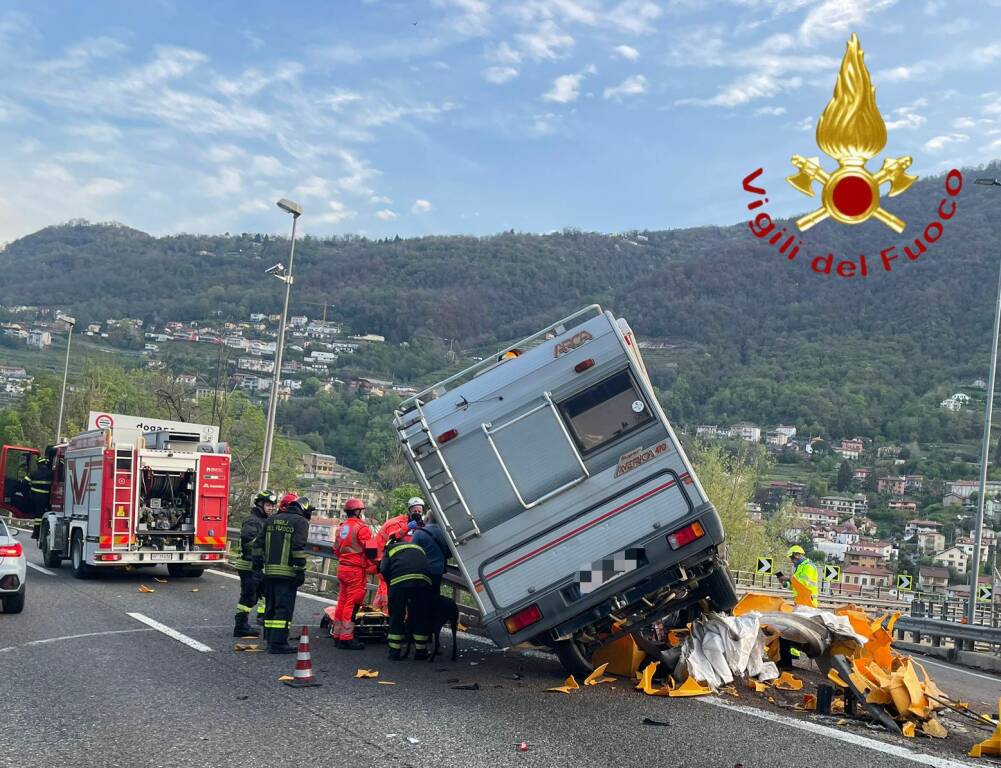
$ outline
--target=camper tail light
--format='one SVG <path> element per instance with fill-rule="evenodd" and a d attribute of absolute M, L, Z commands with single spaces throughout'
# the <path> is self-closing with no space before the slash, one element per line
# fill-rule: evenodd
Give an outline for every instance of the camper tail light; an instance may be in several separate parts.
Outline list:
<path fill-rule="evenodd" d="M 441 434 L 437 437 L 437 441 L 439 444 L 443 444 L 453 439 L 458 436 L 458 429 L 451 429 Z"/>
<path fill-rule="evenodd" d="M 200 559 L 204 561 L 212 561 L 221 560 L 224 556 L 220 553 L 205 553 L 200 555 Z"/>
<path fill-rule="evenodd" d="M 576 364 L 574 369 L 576 373 L 581 373 L 591 368 L 595 365 L 594 359 L 589 358 Z"/>
<path fill-rule="evenodd" d="M 702 526 L 699 522 L 693 522 L 687 526 L 668 535 L 667 540 L 672 550 L 677 550 L 704 536 L 705 532 Z"/>
<path fill-rule="evenodd" d="M 121 560 L 122 558 L 120 554 L 98 554 L 94 556 L 96 561 L 107 562 L 116 562 Z"/>
<path fill-rule="evenodd" d="M 513 635 L 529 626 L 538 622 L 542 619 L 542 612 L 537 604 L 532 604 L 505 619 L 505 627 L 509 635 Z"/>

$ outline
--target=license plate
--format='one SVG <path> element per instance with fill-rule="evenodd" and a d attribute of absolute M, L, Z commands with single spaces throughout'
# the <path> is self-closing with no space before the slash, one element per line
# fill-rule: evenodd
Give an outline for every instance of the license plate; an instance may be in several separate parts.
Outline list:
<path fill-rule="evenodd" d="M 589 568 L 583 569 L 578 573 L 578 581 L 582 596 L 596 591 L 611 581 L 646 564 L 645 551 L 641 548 L 630 548 L 602 559 L 591 564 Z"/>
<path fill-rule="evenodd" d="M 150 555 L 150 559 L 154 561 L 170 561 L 173 559 L 172 554 L 168 553 L 154 553 Z"/>

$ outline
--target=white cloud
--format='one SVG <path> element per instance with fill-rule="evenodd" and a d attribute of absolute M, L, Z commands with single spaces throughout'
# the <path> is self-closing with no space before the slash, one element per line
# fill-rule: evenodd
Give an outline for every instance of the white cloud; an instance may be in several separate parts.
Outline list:
<path fill-rule="evenodd" d="M 766 106 L 757 109 L 754 114 L 758 115 L 779 116 L 785 114 L 787 110 L 785 107 Z"/>
<path fill-rule="evenodd" d="M 33 176 L 37 179 L 47 183 L 67 185 L 75 183 L 75 180 L 71 173 L 63 166 L 59 164 L 50 162 L 45 162 L 35 165 L 33 172 Z"/>
<path fill-rule="evenodd" d="M 886 129 L 893 130 L 904 128 L 917 128 L 922 126 L 928 121 L 924 116 L 916 112 L 916 108 L 920 107 L 927 106 L 927 100 L 922 97 L 911 104 L 900 107 L 892 111 L 896 119 L 886 119 Z"/>
<path fill-rule="evenodd" d="M 898 0 L 824 0 L 811 9 L 799 28 L 799 35 L 802 41 L 809 45 L 824 39 L 837 39 L 844 38 L 863 23 L 870 14 L 893 6 Z"/>
<path fill-rule="evenodd" d="M 519 72 L 516 68 L 509 66 L 491 66 L 483 71 L 484 78 L 489 82 L 496 84 L 503 84 L 518 76 Z"/>
<path fill-rule="evenodd" d="M 954 133 L 950 134 L 936 136 L 924 143 L 923 148 L 928 151 L 940 151 L 949 145 L 956 143 L 964 143 L 969 140 L 969 136 L 965 134 Z"/>
<path fill-rule="evenodd" d="M 511 3 L 507 10 L 522 24 L 529 24 L 542 19 L 558 19 L 566 23 L 574 23 L 592 26 L 598 23 L 599 16 L 595 9 L 574 0 L 528 0 L 519 4 Z"/>
<path fill-rule="evenodd" d="M 653 22 L 662 14 L 661 8 L 655 3 L 648 0 L 624 0 L 609 11 L 607 18 L 611 24 L 626 32 L 634 34 L 642 34 L 654 32 Z"/>
<path fill-rule="evenodd" d="M 817 118 L 810 116 L 803 118 L 794 125 L 795 129 L 799 131 L 811 131 L 815 129 Z"/>
<path fill-rule="evenodd" d="M 539 24 L 533 31 L 520 33 L 516 37 L 527 55 L 536 60 L 557 59 L 567 54 L 574 44 L 574 38 L 557 27 L 555 23 L 547 20 Z"/>
<path fill-rule="evenodd" d="M 295 194 L 300 198 L 323 197 L 327 196 L 329 192 L 329 182 L 325 179 L 315 175 L 309 177 L 295 189 Z"/>
<path fill-rule="evenodd" d="M 89 139 L 93 141 L 104 143 L 109 143 L 118 140 L 121 136 L 121 131 L 116 127 L 107 123 L 91 123 L 87 124 L 70 125 L 66 129 L 67 133 Z"/>
<path fill-rule="evenodd" d="M 203 185 L 203 189 L 207 195 L 214 197 L 221 197 L 240 193 L 243 189 L 242 176 L 240 172 L 233 168 L 224 167 L 219 169 L 219 173 L 214 176 L 206 178 Z"/>
<path fill-rule="evenodd" d="M 335 153 L 345 167 L 347 174 L 338 178 L 336 182 L 339 188 L 349 193 L 368 196 L 372 195 L 372 191 L 368 186 L 369 181 L 380 173 L 370 166 L 355 153 L 341 148 Z"/>
<path fill-rule="evenodd" d="M 303 70 L 302 65 L 294 62 L 287 62 L 278 65 L 272 73 L 264 73 L 254 68 L 246 70 L 239 78 L 233 79 L 220 78 L 216 84 L 216 88 L 225 95 L 231 97 L 242 97 L 256 95 L 261 91 L 273 85 L 286 83 L 296 79 Z"/>
<path fill-rule="evenodd" d="M 386 196 L 374 195 L 370 197 L 369 202 L 376 204 L 389 205 L 393 203 L 392 199 Z"/>
<path fill-rule="evenodd" d="M 975 120 L 969 117 L 962 116 L 955 119 L 952 124 L 955 129 L 970 129 L 976 127 L 978 121 Z"/>
<path fill-rule="evenodd" d="M 878 83 L 892 83 L 909 81 L 920 75 L 924 70 L 924 65 L 919 65 L 905 66 L 901 65 L 885 70 L 881 70 L 873 75 L 874 81 Z"/>
<path fill-rule="evenodd" d="M 286 172 L 288 170 L 276 157 L 265 155 L 257 155 L 252 158 L 251 165 L 251 172 L 256 175 L 263 176 L 276 176 Z"/>
<path fill-rule="evenodd" d="M 974 24 L 967 18 L 963 17 L 959 17 L 950 22 L 939 25 L 935 25 L 933 32 L 937 34 L 957 35 L 969 31 L 974 28 Z"/>
<path fill-rule="evenodd" d="M 584 75 L 580 74 L 568 74 L 557 77 L 553 82 L 552 88 L 542 97 L 546 100 L 561 103 L 568 103 L 576 100 L 579 95 L 579 87 Z"/>
<path fill-rule="evenodd" d="M 246 152 L 239 146 L 232 144 L 217 144 L 209 147 L 205 152 L 205 156 L 209 162 L 221 164 L 232 162 L 245 156 Z"/>
<path fill-rule="evenodd" d="M 743 76 L 726 86 L 715 96 L 709 99 L 685 99 L 678 102 L 708 106 L 735 107 L 760 98 L 771 98 L 787 87 L 797 87 L 801 82 L 799 78 L 791 78 L 787 80 L 783 80 L 771 74 L 761 72 Z"/>
<path fill-rule="evenodd" d="M 517 51 L 506 41 L 502 41 L 498 45 L 487 51 L 486 56 L 488 60 L 496 62 L 500 64 L 518 64 L 521 60 L 521 54 Z"/>
<path fill-rule="evenodd" d="M 490 5 L 484 0 L 432 0 L 433 6 L 441 8 L 453 8 L 460 13 L 450 19 L 450 27 L 460 34 L 468 36 L 480 36 L 486 34 L 489 28 L 491 20 Z"/>
<path fill-rule="evenodd" d="M 92 150 L 81 150 L 62 153 L 54 158 L 60 162 L 82 164 L 92 165 L 106 162 L 108 157 Z"/>
<path fill-rule="evenodd" d="M 423 199 L 417 199 L 414 203 L 410 211 L 415 214 L 422 214 L 430 212 L 433 206 L 430 201 Z"/>
<path fill-rule="evenodd" d="M 384 209 L 377 211 L 375 215 L 381 220 L 386 221 L 393 220 L 397 218 L 397 214 L 393 211 L 389 209 Z"/>
<path fill-rule="evenodd" d="M 606 99 L 620 99 L 625 96 L 631 96 L 643 94 L 647 91 L 647 81 L 644 75 L 640 74 L 626 78 L 618 85 L 604 89 L 603 96 Z"/>
<path fill-rule="evenodd" d="M 125 184 L 119 181 L 108 178 L 98 178 L 91 181 L 84 186 L 82 191 L 88 196 L 101 197 L 116 194 L 125 188 Z"/>
<path fill-rule="evenodd" d="M 327 210 L 323 213 L 318 215 L 315 220 L 321 223 L 330 224 L 337 224 L 354 217 L 356 212 L 348 210 L 341 201 L 333 200 L 329 200 L 327 206 Z"/>
<path fill-rule="evenodd" d="M 638 60 L 640 58 L 640 54 L 637 49 L 627 45 L 620 45 L 613 49 L 614 53 L 625 60 L 634 61 Z"/>

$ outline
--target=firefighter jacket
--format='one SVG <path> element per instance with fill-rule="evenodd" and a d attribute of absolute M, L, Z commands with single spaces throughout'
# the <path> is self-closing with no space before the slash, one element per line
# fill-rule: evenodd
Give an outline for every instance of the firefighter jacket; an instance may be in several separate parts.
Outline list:
<path fill-rule="evenodd" d="M 379 571 L 390 588 L 400 584 L 417 582 L 431 585 L 431 571 L 429 562 L 424 550 L 418 545 L 401 540 L 391 539 L 385 548 L 384 555 L 379 567 Z"/>
<path fill-rule="evenodd" d="M 367 524 L 357 517 L 350 517 L 338 526 L 335 536 L 333 547 L 334 553 L 338 560 L 339 567 L 345 566 L 349 567 L 366 568 L 368 564 L 368 559 L 365 551 L 371 544 L 372 534 Z"/>
<path fill-rule="evenodd" d="M 240 544 L 241 550 L 239 555 L 231 560 L 232 567 L 238 571 L 248 571 L 255 570 L 253 566 L 253 550 L 257 539 L 268 517 L 258 505 L 253 505 L 249 517 L 242 523 L 240 531 Z"/>
<path fill-rule="evenodd" d="M 394 536 L 399 540 L 409 540 L 410 534 L 408 527 L 408 515 L 404 514 L 393 517 L 386 521 L 378 530 L 375 536 L 375 547 L 377 551 L 377 559 L 382 559 L 384 549 L 390 538 Z"/>
<path fill-rule="evenodd" d="M 286 510 L 268 518 L 265 522 L 253 548 L 255 553 L 255 563 L 260 562 L 265 578 L 303 578 L 306 564 L 306 556 L 305 547 L 308 536 L 309 524 L 303 516 L 293 511 Z"/>
<path fill-rule="evenodd" d="M 422 547 L 426 553 L 432 575 L 439 576 L 443 574 L 450 552 L 444 531 L 435 523 L 429 523 L 422 528 L 418 528 L 412 533 L 411 542 Z"/>
<path fill-rule="evenodd" d="M 41 517 L 43 513 L 49 506 L 53 475 L 52 467 L 46 459 L 40 459 L 33 470 L 25 479 L 29 486 L 33 512 L 35 517 Z"/>

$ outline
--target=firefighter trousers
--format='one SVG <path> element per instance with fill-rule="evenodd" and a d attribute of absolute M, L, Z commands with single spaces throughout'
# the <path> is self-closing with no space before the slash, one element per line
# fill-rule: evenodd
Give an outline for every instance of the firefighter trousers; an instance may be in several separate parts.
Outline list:
<path fill-rule="evenodd" d="M 388 588 L 388 598 L 390 621 L 388 644 L 391 652 L 402 650 L 408 633 L 413 639 L 416 651 L 427 650 L 431 623 L 432 593 L 430 584 L 419 581 L 408 581 Z"/>
<path fill-rule="evenodd" d="M 263 574 L 260 570 L 240 571 L 238 573 L 240 580 L 240 594 L 236 610 L 240 613 L 250 614 L 256 610 L 260 619 L 264 612 Z"/>
<path fill-rule="evenodd" d="M 294 613 L 298 584 L 296 579 L 290 578 L 264 577 L 263 581 L 265 601 L 265 611 L 264 620 L 265 638 L 270 646 L 282 646 L 287 644 L 290 626 Z"/>
<path fill-rule="evenodd" d="M 351 641 L 354 637 L 354 617 L 358 607 L 364 602 L 367 582 L 365 568 L 356 566 L 346 566 L 340 565 L 337 574 L 339 590 L 330 636 L 337 640 Z"/>

